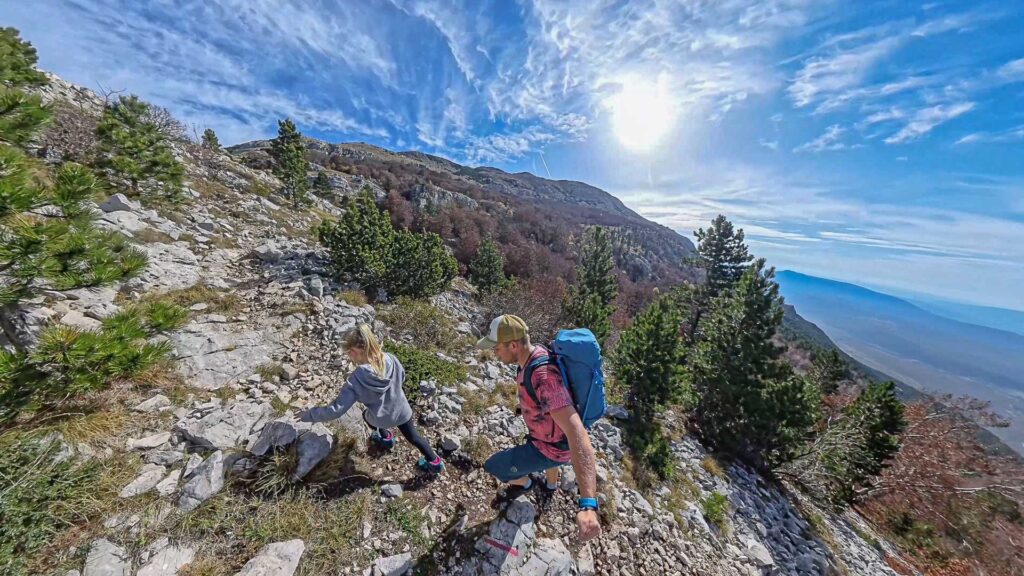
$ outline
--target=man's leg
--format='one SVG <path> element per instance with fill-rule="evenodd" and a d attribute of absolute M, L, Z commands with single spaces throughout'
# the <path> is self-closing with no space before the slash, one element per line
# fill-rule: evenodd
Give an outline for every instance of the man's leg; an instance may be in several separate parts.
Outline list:
<path fill-rule="evenodd" d="M 485 463 L 484 467 L 487 472 L 501 481 L 518 488 L 530 487 L 531 481 L 530 474 L 543 471 L 547 472 L 551 469 L 559 467 L 563 464 L 552 460 L 542 454 L 530 442 L 525 444 L 501 451 L 491 456 Z"/>

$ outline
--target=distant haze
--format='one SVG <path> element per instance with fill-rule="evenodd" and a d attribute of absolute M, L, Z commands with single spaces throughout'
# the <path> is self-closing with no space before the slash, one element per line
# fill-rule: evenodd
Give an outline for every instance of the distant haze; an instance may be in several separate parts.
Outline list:
<path fill-rule="evenodd" d="M 803 316 L 821 327 L 845 351 L 862 362 L 923 391 L 967 395 L 991 402 L 999 414 L 1011 420 L 1010 427 L 991 430 L 1018 452 L 1024 453 L 1024 334 L 961 321 L 941 315 L 901 299 L 852 284 L 819 278 L 789 271 L 782 271 L 777 275 L 783 296 Z M 990 324 L 994 309 L 932 303 L 936 310 L 966 318 L 983 317 L 987 312 Z"/>

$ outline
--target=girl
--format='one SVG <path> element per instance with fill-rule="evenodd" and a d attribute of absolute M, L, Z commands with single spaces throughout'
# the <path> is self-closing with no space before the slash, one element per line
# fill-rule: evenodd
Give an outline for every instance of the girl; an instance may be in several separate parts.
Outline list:
<path fill-rule="evenodd" d="M 402 387 L 405 376 L 404 368 L 396 357 L 383 351 L 379 342 L 368 324 L 362 323 L 342 336 L 342 348 L 358 367 L 349 377 L 337 398 L 329 406 L 312 408 L 299 413 L 299 419 L 308 422 L 320 422 L 341 418 L 357 400 L 364 405 L 363 419 L 373 430 L 370 438 L 387 449 L 393 448 L 396 440 L 389 428 L 397 426 L 402 435 L 424 455 L 416 465 L 422 470 L 434 473 L 442 472 L 445 466 L 443 461 L 434 451 L 428 442 L 419 435 L 413 422 L 413 413 Z"/>

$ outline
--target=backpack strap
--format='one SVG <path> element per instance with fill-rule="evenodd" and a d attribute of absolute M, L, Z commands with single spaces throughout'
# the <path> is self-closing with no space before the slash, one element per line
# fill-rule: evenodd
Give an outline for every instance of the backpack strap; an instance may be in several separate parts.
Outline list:
<path fill-rule="evenodd" d="M 549 355 L 545 355 L 537 358 L 528 363 L 524 370 L 523 381 L 523 385 L 529 396 L 536 404 L 540 405 L 540 402 L 532 383 L 532 377 L 535 369 L 545 365 L 555 364 L 554 359 Z"/>

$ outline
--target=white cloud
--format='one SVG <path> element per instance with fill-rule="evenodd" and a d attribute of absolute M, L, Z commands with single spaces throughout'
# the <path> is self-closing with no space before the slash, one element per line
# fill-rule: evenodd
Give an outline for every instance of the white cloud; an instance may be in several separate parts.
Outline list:
<path fill-rule="evenodd" d="M 846 129 L 837 124 L 828 127 L 822 135 L 815 139 L 794 148 L 793 152 L 815 152 L 843 150 L 852 147 L 840 141 Z"/>
<path fill-rule="evenodd" d="M 895 144 L 904 143 L 918 138 L 926 134 L 939 125 L 968 112 L 975 107 L 975 102 L 961 102 L 953 104 L 933 106 L 917 110 L 901 130 L 883 140 L 888 144 Z"/>
<path fill-rule="evenodd" d="M 779 140 L 767 140 L 762 137 L 759 141 L 759 145 L 774 151 L 777 151 L 779 147 Z"/>
<path fill-rule="evenodd" d="M 902 42 L 900 38 L 884 37 L 877 40 L 845 50 L 822 56 L 814 56 L 806 60 L 787 90 L 796 107 L 804 107 L 826 98 L 833 97 L 862 84 L 876 64 L 891 54 Z"/>
<path fill-rule="evenodd" d="M 956 145 L 961 145 L 981 143 L 1002 143 L 1019 141 L 1024 140 L 1024 125 L 998 132 L 977 132 L 965 135 L 955 142 Z"/>
<path fill-rule="evenodd" d="M 1024 58 L 1020 58 L 1009 62 L 1000 67 L 997 72 L 1000 77 L 1008 81 L 1024 81 Z"/>

